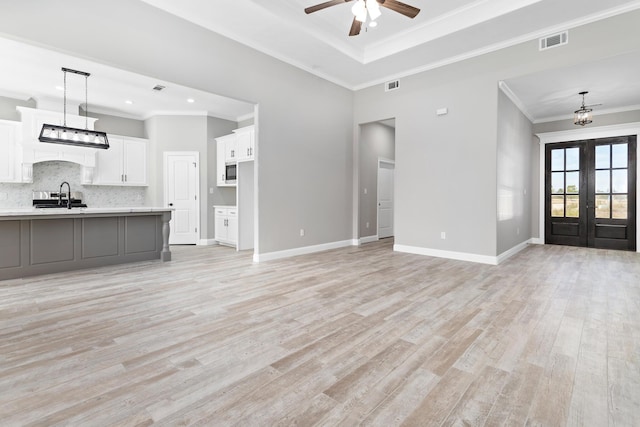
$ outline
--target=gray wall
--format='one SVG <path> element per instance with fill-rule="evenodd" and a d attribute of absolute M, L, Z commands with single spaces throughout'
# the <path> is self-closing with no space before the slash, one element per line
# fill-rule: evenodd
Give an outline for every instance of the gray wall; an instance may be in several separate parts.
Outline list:
<path fill-rule="evenodd" d="M 98 120 L 95 124 L 95 130 L 101 131 L 117 135 L 128 136 L 142 138 L 147 138 L 144 120 L 139 120 L 92 112 L 87 113 L 91 117 L 97 118 Z M 85 112 L 81 109 L 80 113 L 82 116 Z"/>
<path fill-rule="evenodd" d="M 395 160 L 395 129 L 376 122 L 360 125 L 359 162 L 359 233 L 358 237 L 373 236 L 377 234 L 376 223 L 377 225 L 377 183 L 378 161 L 379 158 Z M 366 187 L 368 194 L 363 194 Z M 369 222 L 369 228 L 365 227 L 367 222 Z"/>
<path fill-rule="evenodd" d="M 492 256 L 498 255 L 497 209 L 498 157 L 497 134 L 499 81 L 556 68 L 575 65 L 640 49 L 640 11 L 635 11 L 571 30 L 570 44 L 540 53 L 535 40 L 471 59 L 403 78 L 399 90 L 386 93 L 380 85 L 357 91 L 354 103 L 355 123 L 366 123 L 390 117 L 396 117 L 396 233 L 395 243 L 423 248 Z M 438 117 L 434 112 L 441 107 L 448 107 L 449 114 Z M 447 231 L 447 240 L 440 239 L 440 231 Z M 500 243 L 501 248 L 509 244 L 506 239 Z"/>
<path fill-rule="evenodd" d="M 238 122 L 237 125 L 238 128 L 243 127 L 249 126 L 254 124 L 254 119 L 253 117 L 245 120 L 243 120 Z"/>
<path fill-rule="evenodd" d="M 607 114 L 598 114 L 597 107 L 595 107 L 594 110 L 593 123 L 586 126 L 593 127 L 640 122 L 640 110 L 629 111 Z M 537 123 L 533 125 L 533 134 L 561 131 L 570 130 L 574 130 L 580 127 L 573 124 L 573 119 L 568 119 L 549 122 Z"/>
<path fill-rule="evenodd" d="M 163 175 L 164 153 L 170 151 L 193 151 L 199 153 L 200 171 L 199 183 L 200 187 L 199 198 L 200 202 L 200 238 L 206 238 L 209 234 L 208 228 L 210 211 L 207 206 L 208 194 L 207 116 L 154 116 L 145 121 L 146 132 L 149 136 L 150 141 L 149 170 L 150 181 L 149 186 L 149 199 L 151 204 L 155 206 L 164 206 L 164 188 Z"/>
<path fill-rule="evenodd" d="M 21 101 L 23 100 L 8 97 L 0 96 L 0 119 L 6 120 L 21 121 L 21 116 L 15 107 L 20 106 L 32 108 L 36 108 L 36 102 L 31 99 L 27 101 Z"/>
<path fill-rule="evenodd" d="M 499 90 L 498 105 L 497 166 L 497 193 L 498 197 L 497 216 L 497 254 L 500 254 L 531 238 L 532 211 L 531 207 L 532 167 L 531 158 L 536 146 L 532 138 L 532 124 L 516 106 L 503 92 Z"/>
<path fill-rule="evenodd" d="M 233 130 L 239 127 L 236 122 L 211 117 L 207 117 L 207 143 L 208 181 L 207 185 L 209 189 L 207 194 L 206 205 L 208 213 L 207 239 L 213 239 L 215 235 L 215 221 L 213 209 L 213 205 L 236 205 L 236 191 L 235 187 L 217 187 L 217 177 L 218 171 L 216 170 L 217 164 L 217 149 L 216 142 L 214 138 L 232 133 Z"/>
<path fill-rule="evenodd" d="M 104 2 L 31 0 L 27 2 L 5 2 L 0 19 L 0 33 L 160 79 L 226 96 L 260 104 L 258 162 L 259 198 L 258 203 L 259 253 L 352 239 L 353 99 L 352 92 L 214 33 L 138 1 L 118 0 Z M 74 22 L 74 26 L 60 26 L 58 22 Z M 307 229 L 304 237 L 299 236 L 299 228 Z"/>

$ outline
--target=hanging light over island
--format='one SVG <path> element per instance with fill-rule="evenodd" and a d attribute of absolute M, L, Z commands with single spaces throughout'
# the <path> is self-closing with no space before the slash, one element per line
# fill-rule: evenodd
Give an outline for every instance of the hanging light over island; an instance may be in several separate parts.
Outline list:
<path fill-rule="evenodd" d="M 90 73 L 85 72 L 63 67 L 62 70 L 64 74 L 64 102 L 63 125 L 47 124 L 43 124 L 39 137 L 39 141 L 43 142 L 78 146 L 103 149 L 109 149 L 109 144 L 106 132 L 97 131 L 88 129 L 88 98 L 87 83 Z M 67 72 L 85 76 L 85 129 L 75 128 L 66 126 L 66 78 Z"/>

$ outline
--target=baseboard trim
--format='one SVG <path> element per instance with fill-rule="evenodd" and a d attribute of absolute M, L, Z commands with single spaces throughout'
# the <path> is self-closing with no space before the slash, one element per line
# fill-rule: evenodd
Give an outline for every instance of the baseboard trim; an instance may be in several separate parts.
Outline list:
<path fill-rule="evenodd" d="M 350 246 L 354 246 L 354 242 L 358 242 L 355 238 L 349 240 L 339 241 L 316 245 L 296 248 L 280 251 L 258 254 L 253 254 L 253 262 L 257 263 L 274 260 L 313 253 Z"/>
<path fill-rule="evenodd" d="M 533 243 L 534 239 L 530 239 L 519 244 L 497 256 L 488 256 L 468 253 L 449 251 L 418 247 L 403 245 L 394 245 L 394 251 L 442 258 L 464 261 L 486 264 L 493 265 L 497 265 L 526 248 L 529 243 Z"/>
<path fill-rule="evenodd" d="M 449 251 L 426 248 L 403 245 L 394 244 L 393 251 L 443 258 L 486 264 L 497 265 L 497 257 L 480 255 L 468 253 Z"/>
<path fill-rule="evenodd" d="M 530 239 L 526 241 L 521 243 L 502 253 L 497 256 L 497 264 L 499 264 L 516 254 L 525 249 L 529 244 L 533 243 L 533 239 Z"/>
<path fill-rule="evenodd" d="M 214 239 L 201 239 L 195 244 L 201 246 L 206 246 L 213 245 L 217 244 L 217 241 Z"/>
<path fill-rule="evenodd" d="M 531 240 L 530 238 L 530 243 L 535 244 L 545 244 L 544 239 L 540 238 L 532 238 Z"/>
<path fill-rule="evenodd" d="M 374 236 L 369 236 L 363 237 L 358 240 L 358 245 L 374 242 L 378 241 L 379 239 L 378 235 L 372 235 Z"/>

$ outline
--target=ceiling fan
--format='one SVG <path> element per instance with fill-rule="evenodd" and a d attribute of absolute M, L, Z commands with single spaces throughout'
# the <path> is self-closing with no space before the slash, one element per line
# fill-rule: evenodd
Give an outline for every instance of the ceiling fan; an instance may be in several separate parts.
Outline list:
<path fill-rule="evenodd" d="M 410 18 L 415 18 L 421 10 L 396 0 L 357 0 L 352 9 L 354 17 L 350 31 L 348 36 L 354 36 L 359 34 L 363 24 L 367 20 L 367 13 L 374 24 L 376 19 L 380 14 L 379 7 L 381 6 L 399 13 Z M 329 7 L 353 1 L 354 0 L 330 0 L 305 9 L 305 13 L 309 14 Z"/>

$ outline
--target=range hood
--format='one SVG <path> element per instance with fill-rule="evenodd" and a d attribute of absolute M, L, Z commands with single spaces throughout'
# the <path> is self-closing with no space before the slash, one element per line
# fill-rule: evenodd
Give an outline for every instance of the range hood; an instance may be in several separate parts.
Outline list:
<path fill-rule="evenodd" d="M 55 144 L 40 142 L 38 138 L 44 123 L 62 124 L 64 113 L 56 111 L 18 106 L 17 109 L 21 116 L 21 127 L 17 155 L 21 155 L 22 173 L 22 182 L 32 182 L 32 164 L 49 161 L 65 161 L 79 164 L 83 166 L 82 181 L 86 183 L 90 183 L 96 163 L 96 153 L 97 149 L 88 147 L 81 147 L 70 145 Z M 84 127 L 85 121 L 85 116 L 67 114 L 67 123 L 74 127 Z M 93 130 L 96 118 L 88 118 L 88 129 Z"/>

